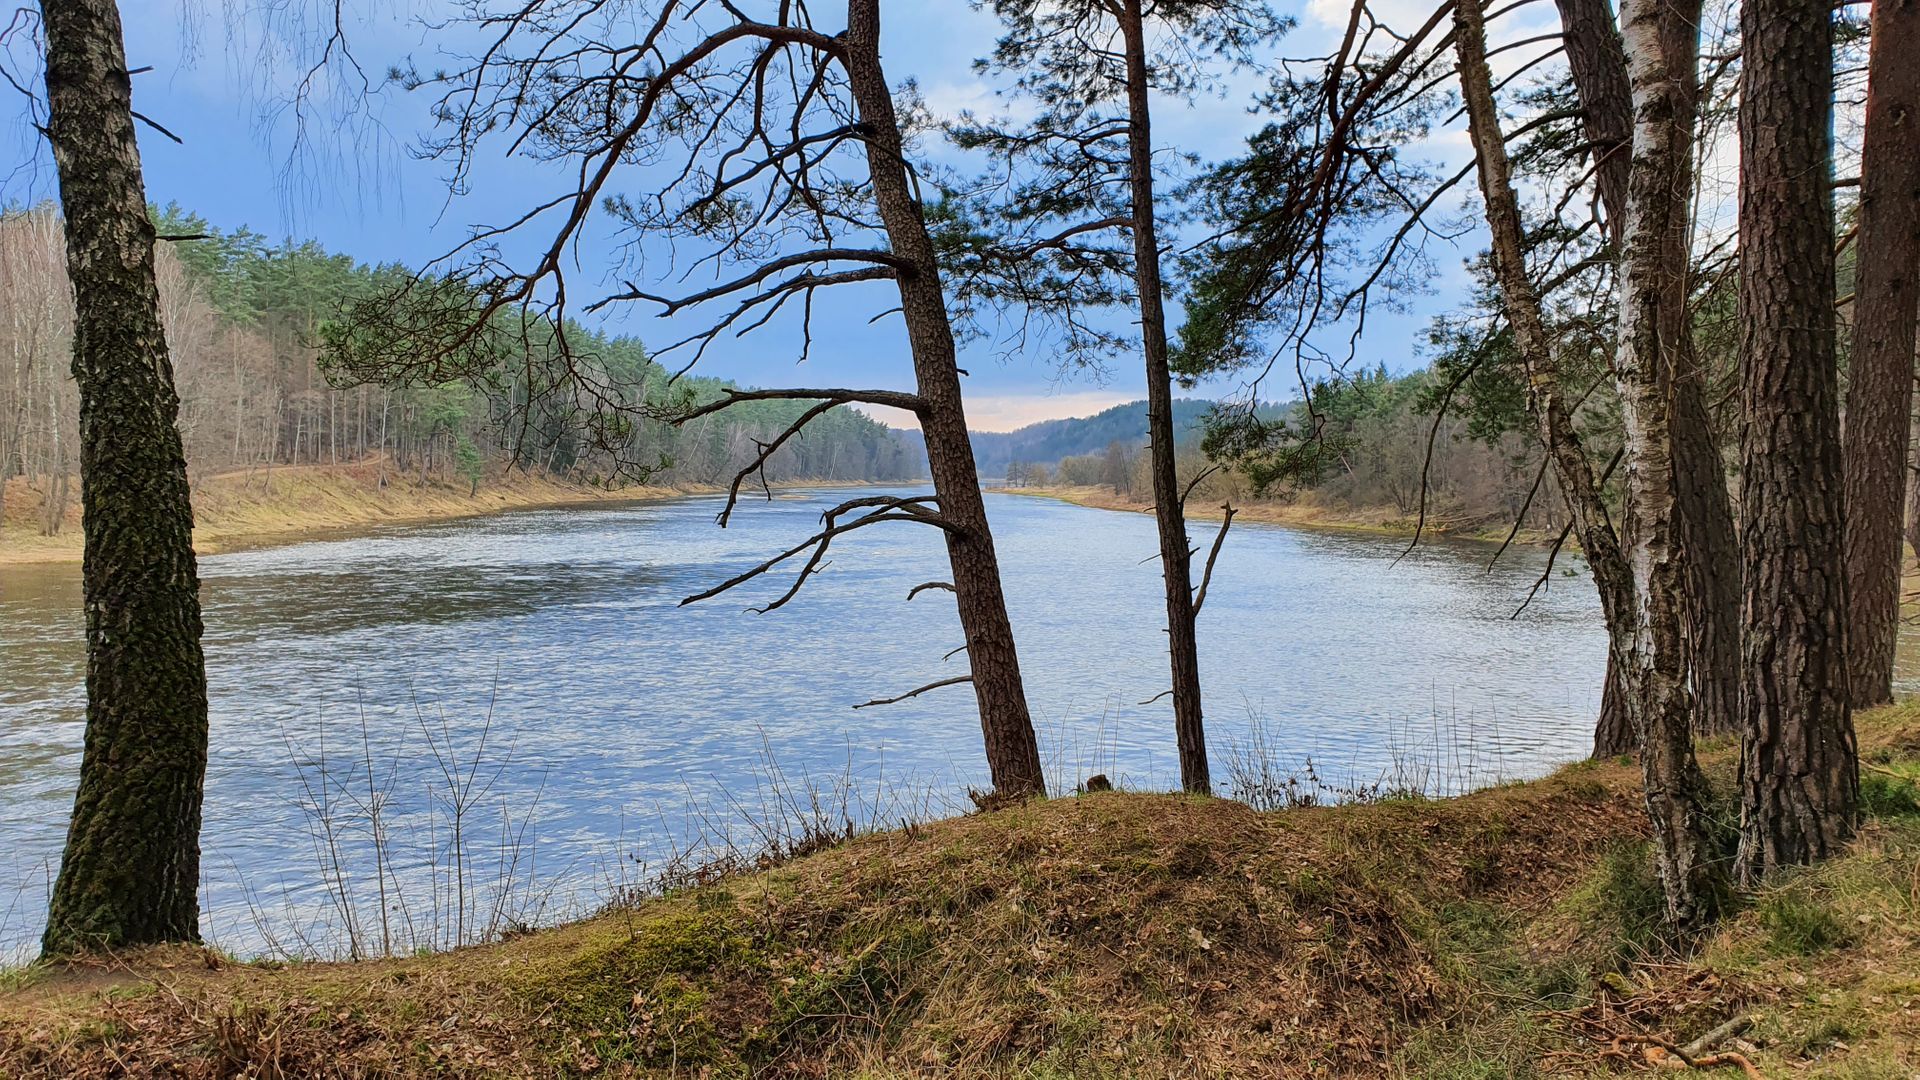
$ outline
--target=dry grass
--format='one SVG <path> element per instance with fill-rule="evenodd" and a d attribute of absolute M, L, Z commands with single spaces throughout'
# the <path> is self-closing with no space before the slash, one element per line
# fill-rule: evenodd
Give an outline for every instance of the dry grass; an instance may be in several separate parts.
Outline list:
<path fill-rule="evenodd" d="M 109 972 L 50 973 L 0 1005 L 0 1060 L 22 1075 L 239 1075 L 334 1075 L 852 1075 L 1373 1075 L 1387 1069 L 1412 1028 L 1446 1020 L 1472 1001 L 1443 948 L 1443 906 L 1463 900 L 1517 910 L 1551 906 L 1585 867 L 1640 825 L 1625 770 L 1594 770 L 1443 803 L 1404 802 L 1262 814 L 1226 801 L 1116 793 L 1042 802 L 864 838 L 782 866 L 495 945 L 405 961 L 283 967 L 208 966 L 199 952 L 163 951 Z"/>
<path fill-rule="evenodd" d="M 1405 800 L 1260 813 L 1229 801 L 1111 792 L 1046 801 L 856 839 L 834 848 L 496 944 L 405 960 L 281 966 L 233 964 L 198 949 L 170 949 L 93 966 L 18 974 L 0 1000 L 0 1075 L 26 1077 L 824 1076 L 1109 1077 L 1130 1076 L 1427 1077 L 1598 1076 L 1649 1067 L 1626 1035 L 1690 1040 L 1737 1013 L 1754 1017 L 1742 1047 L 1769 1077 L 1911 1077 L 1920 1067 L 1920 803 L 1920 708 L 1904 706 L 1861 718 L 1874 815 L 1851 854 L 1764 891 L 1690 958 L 1659 941 L 1634 768 L 1582 763 L 1543 780 L 1444 801 Z M 1732 757 L 1722 746 L 1708 760 L 1723 791 Z"/>
<path fill-rule="evenodd" d="M 195 548 L 202 555 L 352 532 L 380 525 L 411 524 L 478 516 L 502 511 L 599 502 L 618 502 L 666 498 L 706 489 L 630 486 L 611 490 L 517 472 L 487 479 L 473 492 L 466 480 L 419 479 L 417 474 L 397 474 L 374 463 L 331 466 L 304 466 L 235 471 L 194 478 Z M 0 564 L 80 561 L 82 540 L 77 481 L 61 532 L 51 537 L 39 535 L 40 494 L 18 478 L 6 488 L 5 520 L 0 522 Z"/>

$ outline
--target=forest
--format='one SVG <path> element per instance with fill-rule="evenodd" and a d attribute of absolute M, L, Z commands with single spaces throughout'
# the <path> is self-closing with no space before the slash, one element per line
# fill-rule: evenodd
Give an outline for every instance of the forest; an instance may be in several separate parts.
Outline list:
<path fill-rule="evenodd" d="M 368 266 L 309 243 L 275 242 L 245 229 L 225 234 L 197 216 L 172 205 L 152 212 L 159 235 L 195 238 L 156 247 L 155 275 L 180 404 L 178 424 L 191 473 L 259 472 L 274 467 L 378 461 L 396 474 L 476 485 L 511 468 L 581 483 L 612 483 L 623 476 L 619 464 L 596 451 L 577 414 L 556 410 L 519 429 L 502 422 L 519 390 L 504 367 L 497 380 L 419 385 L 341 385 L 329 378 L 322 352 L 325 325 L 353 298 L 371 293 L 405 268 Z M 14 507 L 13 517 L 47 534 L 60 530 L 78 499 L 79 399 L 68 369 L 74 330 L 62 222 L 56 207 L 42 206 L 0 212 L 0 307 L 6 311 L 0 391 L 0 482 L 0 492 L 17 492 L 33 505 Z M 654 419 L 641 422 L 622 452 L 656 483 L 703 484 L 723 480 L 752 456 L 755 438 L 769 438 L 792 421 L 799 407 L 768 401 L 678 427 Z M 847 408 L 823 417 L 769 462 L 774 478 L 855 481 L 912 479 L 925 473 L 914 452 L 880 424 Z M 664 400 L 668 376 L 637 341 L 575 330 L 608 377 L 638 399 Z M 717 398 L 722 382 L 693 377 L 684 386 L 703 399 Z"/>
<path fill-rule="evenodd" d="M 1258 0 L 987 0 L 970 96 L 923 83 L 925 10 L 888 1 L 558 0 L 453 5 L 381 90 L 425 106 L 414 154 L 443 168 L 449 199 L 489 190 L 490 218 L 408 264 L 375 267 L 149 206 L 141 155 L 169 133 L 141 111 L 116 0 L 71 0 L 16 21 L 38 65 L 16 78 L 59 177 L 59 204 L 1 218 L 12 348 L 8 463 L 49 506 L 77 482 L 85 553 L 67 626 L 84 659 L 84 736 L 36 959 L 0 995 L 0 1067 L 28 1075 L 1234 1076 L 1577 1076 L 1727 1070 L 1750 1076 L 1911 1076 L 1920 1065 L 1920 707 L 1898 694 L 1920 497 L 1914 422 L 1920 319 L 1920 7 L 1910 0 L 1464 0 L 1283 9 Z M 202 934 L 203 849 L 223 731 L 218 664 L 250 659 L 212 629 L 228 568 L 195 552 L 193 471 L 370 459 L 472 485 L 507 467 L 607 485 L 668 475 L 705 485 L 719 540 L 673 541 L 655 516 L 628 538 L 684 554 L 622 565 L 605 518 L 580 519 L 585 550 L 523 578 L 577 591 L 537 667 L 703 631 L 721 643 L 674 697 L 622 702 L 648 750 L 557 775 L 576 830 L 628 810 L 578 797 L 665 774 L 692 800 L 688 765 L 728 723 L 757 733 L 720 753 L 720 845 L 624 852 L 602 898 L 562 919 L 474 918 L 466 855 L 430 867 L 440 952 L 351 931 L 337 966 L 224 956 Z M 1054 457 L 1064 427 L 984 441 L 968 428 L 984 352 L 1071 377 L 1125 375 L 1146 399 L 1076 426 L 1113 437 Z M 314 809 L 321 905 L 387 928 L 403 889 L 364 707 L 361 762 L 303 792 L 308 807 L 358 805 L 374 903 L 350 898 L 336 819 Z M 1442 729 L 1447 692 L 1491 671 L 1523 691 L 1580 611 L 1594 666 L 1559 705 Z M 1442 635 L 1463 648 L 1429 671 L 1429 759 L 1413 760 L 1356 704 L 1329 718 L 1295 688 L 1352 702 Z M 862 804 L 856 762 L 958 735 L 969 763 L 947 812 Z M 466 851 L 478 765 L 452 764 L 444 710 L 410 756 L 442 790 L 435 852 Z M 1310 499 L 1394 510 L 1391 542 L 1275 528 L 1255 507 Z M 803 688 L 818 678 L 842 697 L 843 780 L 777 763 L 822 741 Z M 744 338 L 795 359 L 796 385 L 745 386 L 715 376 Z M 1429 315 L 1418 370 L 1390 373 L 1382 324 L 1415 308 Z M 1161 772 L 1095 771 L 1057 731 L 1076 721 L 1116 760 L 1149 744 Z M 333 4 L 311 63 L 363 75 L 353 21 Z M 1048 485 L 1109 488 L 1138 514 L 1106 516 L 1014 494 Z M 1229 153 L 1202 153 L 1196 114 L 1224 101 L 1253 121 Z M 1218 692 L 1267 667 L 1271 728 Z M 494 562 L 444 572 L 466 620 Z M 666 320 L 647 345 L 595 329 L 626 311 Z M 774 480 L 906 481 L 775 499 Z M 528 738 L 589 722 L 573 693 Z M 1393 766 L 1334 775 L 1326 745 Z M 863 410 L 909 413 L 914 450 Z M 1435 539 L 1457 528 L 1494 539 L 1461 555 Z M 990 448 L 1013 493 L 984 491 Z M 1580 754 L 1547 742 L 1570 713 Z M 1062 706 L 1056 679 L 1102 689 Z M 486 852 L 518 873 L 517 837 Z"/>

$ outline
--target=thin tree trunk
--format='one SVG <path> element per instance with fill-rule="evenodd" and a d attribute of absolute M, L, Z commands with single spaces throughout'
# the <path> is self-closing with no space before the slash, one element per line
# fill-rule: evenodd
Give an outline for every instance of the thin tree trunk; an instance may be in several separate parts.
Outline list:
<path fill-rule="evenodd" d="M 1656 561 L 1638 557 L 1631 569 L 1609 520 L 1594 474 L 1561 392 L 1557 361 L 1524 259 L 1522 221 L 1486 59 L 1484 13 L 1476 1 L 1454 6 L 1455 34 L 1461 85 L 1489 226 L 1495 275 L 1526 379 L 1528 407 L 1552 461 L 1601 594 L 1608 627 L 1611 659 L 1626 682 L 1628 709 L 1641 736 L 1648 802 L 1669 921 L 1689 929 L 1713 913 L 1715 897 L 1704 860 L 1698 805 L 1688 804 L 1694 792 L 1687 775 L 1666 775 L 1688 733 L 1683 722 L 1676 733 L 1668 721 L 1649 732 L 1647 702 L 1658 697 L 1647 688 L 1636 626 L 1640 621 L 1634 571 Z M 1671 649 L 1656 662 L 1668 681 L 1657 690 L 1669 698 L 1674 693 Z M 1670 602 L 1658 615 L 1670 625 L 1676 615 Z M 1656 721 L 1670 720 L 1671 710 L 1650 713 Z M 1670 562 L 1663 572 L 1670 578 L 1674 568 Z"/>
<path fill-rule="evenodd" d="M 1176 444 L 1172 413 L 1172 381 L 1160 269 L 1153 176 L 1149 91 L 1144 24 L 1140 0 L 1125 0 L 1120 19 L 1126 47 L 1129 161 L 1135 270 L 1146 372 L 1151 475 L 1166 604 L 1176 741 L 1183 790 L 1210 794 L 1210 773 L 1206 749 L 1190 562 L 1191 552 L 1176 469 Z"/>
<path fill-rule="evenodd" d="M 1691 577 L 1681 555 L 1684 539 L 1676 480 L 1677 450 L 1672 403 L 1679 364 L 1690 357 L 1689 299 L 1693 128 L 1696 119 L 1699 0 L 1625 0 L 1622 13 L 1634 118 L 1627 207 L 1623 226 L 1618 339 L 1614 365 L 1621 398 L 1626 482 L 1625 532 L 1636 600 L 1633 619 L 1636 668 L 1629 678 L 1640 741 L 1646 804 L 1662 840 L 1657 850 L 1670 923 L 1691 932 L 1715 918 L 1724 892 L 1711 847 L 1704 812 L 1708 789 L 1693 752 L 1688 627 L 1684 600 Z"/>
<path fill-rule="evenodd" d="M 1694 729 L 1702 734 L 1734 731 L 1738 717 L 1741 568 L 1725 470 L 1706 403 L 1710 383 L 1688 335 L 1671 345 L 1672 408 L 1669 420 L 1673 436 L 1677 521 L 1689 582 L 1686 597 L 1689 624 L 1688 663 L 1695 699 Z M 1612 244 L 1622 247 L 1626 219 L 1633 122 L 1632 94 L 1624 48 L 1608 0 L 1556 0 L 1563 24 L 1563 39 L 1596 169 L 1596 180 Z"/>
<path fill-rule="evenodd" d="M 893 253 L 912 265 L 897 278 L 919 394 L 925 404 L 921 419 L 939 512 L 957 528 L 944 531 L 992 781 L 997 793 L 1016 796 L 1045 793 L 1043 770 L 1022 682 L 1016 649 L 964 413 L 955 346 L 934 248 L 905 168 L 895 107 L 879 58 L 880 0 L 849 0 L 846 62 L 850 87 L 862 121 L 875 200 Z"/>
<path fill-rule="evenodd" d="M 200 806 L 207 749 L 207 705 L 190 504 L 170 362 L 160 321 L 153 259 L 154 229 L 147 215 L 119 17 L 112 0 L 64 0 L 43 5 L 50 133 L 67 222 L 68 267 L 76 303 L 73 369 L 80 395 L 88 709 L 79 787 L 42 947 L 52 956 L 87 948 L 197 939 Z"/>
<path fill-rule="evenodd" d="M 1738 122 L 1741 151 L 1739 319 L 1743 370 L 1742 546 L 1745 565 L 1742 794 L 1739 876 L 1749 885 L 1776 867 L 1807 863 L 1836 852 L 1853 829 L 1858 797 L 1858 764 L 1848 693 L 1846 638 L 1847 591 L 1842 554 L 1842 471 L 1837 408 L 1831 172 L 1832 10 L 1827 0 L 1747 0 L 1741 10 L 1743 67 Z"/>
<path fill-rule="evenodd" d="M 1856 709 L 1890 703 L 1899 613 L 1902 553 L 1903 478 L 1908 449 L 1917 317 L 1920 312 L 1920 80 L 1920 0 L 1875 0 L 1872 10 L 1858 228 L 1853 349 L 1844 429 L 1846 518 L 1845 552 L 1850 602 L 1848 634 L 1851 703 Z"/>

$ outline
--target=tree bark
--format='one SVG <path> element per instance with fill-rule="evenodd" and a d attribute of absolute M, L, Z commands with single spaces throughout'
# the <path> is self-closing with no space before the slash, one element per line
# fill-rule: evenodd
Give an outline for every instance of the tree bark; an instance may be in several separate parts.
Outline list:
<path fill-rule="evenodd" d="M 1905 523 L 1905 538 L 1908 544 L 1916 553 L 1920 553 L 1920 342 L 1916 342 L 1916 381 L 1912 389 L 1913 393 L 1909 440 L 1911 449 L 1907 463 Z"/>
<path fill-rule="evenodd" d="M 1600 760 L 1637 755 L 1639 748 L 1638 734 L 1634 729 L 1626 698 L 1629 692 L 1610 654 L 1606 668 L 1604 686 L 1599 715 L 1596 725 L 1592 758 Z"/>
<path fill-rule="evenodd" d="M 1672 388 L 1671 416 L 1680 552 L 1687 571 L 1688 665 L 1695 701 L 1693 727 L 1701 734 L 1733 732 L 1738 720 L 1741 570 L 1725 469 L 1706 404 L 1710 379 L 1699 363 L 1690 334 L 1669 346 Z M 1570 71 L 1579 97 L 1609 237 L 1617 250 L 1624 245 L 1634 107 L 1625 51 L 1608 0 L 1557 0 Z"/>
<path fill-rule="evenodd" d="M 1859 205 L 1853 347 L 1844 431 L 1846 519 L 1845 552 L 1850 604 L 1847 634 L 1851 703 L 1857 709 L 1890 703 L 1900 603 L 1904 472 L 1908 450 L 1917 318 L 1920 314 L 1920 80 L 1920 0 L 1879 0 L 1873 5 Z"/>
<path fill-rule="evenodd" d="M 1646 804 L 1663 841 L 1656 851 L 1671 923 L 1686 930 L 1699 929 L 1717 916 L 1723 890 L 1712 855 L 1704 811 L 1708 791 L 1693 750 L 1686 595 L 1692 578 L 1682 556 L 1682 515 L 1676 478 L 1678 454 L 1673 403 L 1680 363 L 1690 357 L 1689 301 L 1693 130 L 1696 117 L 1699 0 L 1625 0 L 1621 10 L 1634 120 L 1621 262 L 1618 335 L 1614 366 L 1621 399 L 1626 483 L 1625 532 L 1636 601 L 1633 623 L 1635 669 L 1628 678 L 1640 741 Z"/>
<path fill-rule="evenodd" d="M 171 365 L 159 316 L 153 257 L 155 235 L 145 201 L 119 16 L 113 0 L 64 0 L 44 5 L 49 126 L 67 225 L 68 268 L 76 303 L 73 369 L 80 397 L 88 709 L 80 782 L 42 947 L 47 954 L 197 938 L 198 837 L 207 746 L 207 704 L 191 511 Z"/>
<path fill-rule="evenodd" d="M 1743 67 L 1738 123 L 1741 150 L 1739 318 L 1743 372 L 1742 401 L 1741 540 L 1745 566 L 1742 805 L 1738 874 L 1749 885 L 1776 867 L 1807 863 L 1834 853 L 1852 832 L 1858 799 L 1858 769 L 1846 663 L 1847 586 L 1842 555 L 1842 473 L 1837 404 L 1831 168 L 1832 6 L 1824 0 L 1747 0 L 1741 11 Z"/>
<path fill-rule="evenodd" d="M 1125 0 L 1119 17 L 1126 49 L 1130 191 L 1135 270 L 1146 372 L 1151 475 L 1166 604 L 1176 741 L 1183 790 L 1210 794 L 1210 773 L 1206 749 L 1190 562 L 1191 550 L 1176 467 L 1176 442 L 1172 413 L 1172 382 L 1157 237 L 1145 31 L 1141 0 Z"/>
<path fill-rule="evenodd" d="M 1484 12 L 1472 0 L 1454 6 L 1455 33 L 1462 92 L 1488 219 L 1495 277 L 1526 378 L 1528 407 L 1552 461 L 1601 594 L 1608 625 L 1611 660 L 1626 682 L 1626 703 L 1642 742 L 1647 797 L 1669 921 L 1690 930 L 1712 916 L 1717 901 L 1697 798 L 1697 767 L 1692 769 L 1690 735 L 1684 722 L 1673 725 L 1672 697 L 1684 697 L 1684 682 L 1676 686 L 1671 632 L 1677 613 L 1671 600 L 1651 613 L 1641 611 L 1635 577 L 1657 572 L 1668 587 L 1678 567 L 1654 557 L 1658 550 L 1636 534 L 1636 558 L 1631 567 L 1621 548 L 1561 390 L 1557 361 L 1524 260 L 1522 221 L 1486 59 Z M 1665 622 L 1664 651 L 1642 662 L 1644 633 L 1636 628 L 1650 616 Z M 1650 669 L 1665 680 L 1656 688 L 1647 686 Z M 1643 447 L 1639 464 L 1644 475 L 1651 460 Z M 1658 504 L 1656 499 L 1641 498 L 1643 508 Z"/>
<path fill-rule="evenodd" d="M 879 57 L 880 0 L 849 0 L 846 59 L 850 88 L 860 115 L 875 199 L 893 253 L 911 264 L 897 279 L 919 394 L 925 403 L 920 417 L 940 513 L 957 527 L 944 531 L 992 781 L 997 793 L 1014 796 L 1045 793 L 1042 765 L 1025 695 L 1014 640 L 964 414 L 955 345 L 934 248 L 907 173 L 896 111 Z"/>

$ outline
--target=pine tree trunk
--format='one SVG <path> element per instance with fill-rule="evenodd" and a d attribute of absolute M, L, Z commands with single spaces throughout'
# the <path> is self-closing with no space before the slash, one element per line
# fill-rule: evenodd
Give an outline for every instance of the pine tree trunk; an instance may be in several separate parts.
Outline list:
<path fill-rule="evenodd" d="M 1672 641 L 1679 614 L 1673 595 L 1677 566 L 1648 541 L 1644 525 L 1635 534 L 1636 552 L 1631 565 L 1622 550 L 1561 390 L 1557 360 L 1524 259 L 1522 221 L 1486 58 L 1484 14 L 1477 2 L 1454 5 L 1455 45 L 1464 104 L 1488 220 L 1495 277 L 1524 372 L 1528 407 L 1553 465 L 1602 596 L 1613 664 L 1625 683 L 1623 697 L 1641 741 L 1646 793 L 1669 922 L 1692 930 L 1714 913 L 1717 896 L 1703 838 L 1688 728 L 1672 700 L 1685 695 Z M 1638 624 L 1651 620 L 1662 624 L 1655 657 L 1642 658 L 1645 633 Z M 1643 612 L 1635 582 L 1641 575 L 1655 578 L 1655 605 Z M 1639 450 L 1643 474 L 1655 459 L 1656 446 Z M 1645 511 L 1664 502 L 1657 490 L 1639 500 Z"/>
<path fill-rule="evenodd" d="M 1738 717 L 1741 570 L 1725 470 L 1706 404 L 1710 382 L 1687 335 L 1671 347 L 1673 450 L 1681 556 L 1687 565 L 1688 664 L 1695 700 L 1693 727 L 1701 734 L 1734 731 Z M 1596 169 L 1596 180 L 1611 242 L 1620 249 L 1626 220 L 1633 120 L 1632 94 L 1624 48 L 1608 0 L 1556 0 L 1563 24 L 1563 39 Z"/>
<path fill-rule="evenodd" d="M 958 527 L 945 532 L 959 613 L 965 636 L 991 777 L 996 792 L 1009 795 L 1044 794 L 1044 775 L 1023 687 L 1018 658 L 964 414 L 955 346 L 934 248 L 906 172 L 895 109 L 879 57 L 879 0 L 849 0 L 846 58 L 850 87 L 863 125 L 874 194 L 892 252 L 913 266 L 897 278 L 919 394 L 925 404 L 920 418 L 940 514 Z"/>
<path fill-rule="evenodd" d="M 1148 72 L 1141 0 L 1125 0 L 1120 19 L 1126 46 L 1130 181 L 1135 269 L 1146 371 L 1151 474 L 1166 603 L 1176 741 L 1183 790 L 1210 794 L 1210 772 L 1206 749 L 1190 562 L 1191 552 L 1176 469 L 1176 437 L 1172 414 L 1172 385 L 1155 216 Z"/>
<path fill-rule="evenodd" d="M 1639 748 L 1638 735 L 1634 728 L 1626 697 L 1629 692 L 1613 658 L 1609 655 L 1604 678 L 1604 686 L 1599 716 L 1596 726 L 1592 758 L 1600 760 L 1637 755 Z"/>
<path fill-rule="evenodd" d="M 1920 310 L 1920 108 L 1920 0 L 1879 0 L 1873 5 L 1858 223 L 1855 319 L 1845 429 L 1845 554 L 1850 600 L 1847 636 L 1851 702 L 1856 709 L 1890 703 L 1900 603 L 1904 475 L 1908 448 L 1917 320 Z"/>
<path fill-rule="evenodd" d="M 1827 0 L 1747 0 L 1741 11 L 1743 67 L 1738 122 L 1741 150 L 1739 319 L 1743 370 L 1742 547 L 1745 563 L 1742 794 L 1739 876 L 1748 885 L 1776 867 L 1808 863 L 1836 852 L 1852 831 L 1859 795 L 1845 648 L 1847 592 L 1842 555 L 1842 474 L 1837 407 L 1831 170 L 1832 26 Z"/>
<path fill-rule="evenodd" d="M 112 0 L 67 0 L 45 4 L 49 125 L 66 219 L 68 268 L 75 296 L 74 373 L 80 396 L 88 710 L 80 783 L 42 947 L 52 956 L 89 948 L 197 939 L 200 807 L 207 750 L 207 704 L 191 511 L 171 367 L 159 317 L 153 258 L 155 236 L 145 203 L 118 12 Z"/>

